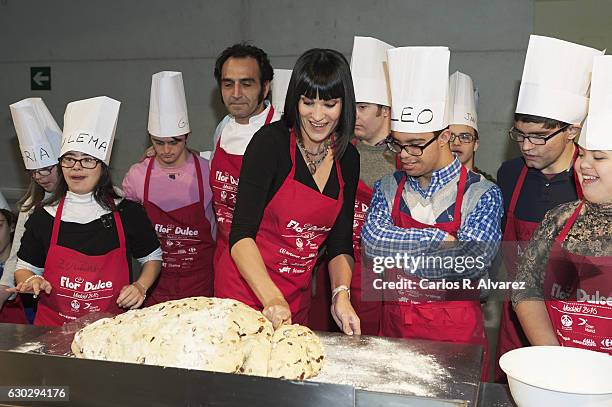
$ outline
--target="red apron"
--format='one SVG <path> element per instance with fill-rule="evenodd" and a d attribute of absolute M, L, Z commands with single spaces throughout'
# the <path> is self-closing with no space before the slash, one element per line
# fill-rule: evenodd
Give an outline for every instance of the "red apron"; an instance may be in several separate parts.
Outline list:
<path fill-rule="evenodd" d="M 243 156 L 227 153 L 220 145 L 221 137 L 219 137 L 211 164 L 209 182 L 213 196 L 213 206 L 215 213 L 217 224 L 216 246 L 214 250 L 213 269 L 219 270 L 219 262 L 224 252 L 228 252 L 229 238 L 238 188 L 239 177 L 242 165 Z M 266 117 L 264 125 L 269 124 L 272 120 L 274 113 L 274 108 L 270 105 L 270 109 Z"/>
<path fill-rule="evenodd" d="M 483 362 L 482 379 L 485 380 L 488 367 L 488 344 L 484 329 L 484 321 L 480 301 L 413 301 L 409 300 L 404 302 L 400 301 L 384 301 L 380 335 L 390 337 L 423 339 L 463 343 L 471 343 L 483 346 L 484 353 Z M 425 224 L 400 211 L 400 203 L 402 199 L 402 194 L 407 178 L 405 172 L 398 186 L 393 205 L 392 216 L 395 225 L 404 228 L 437 228 L 456 237 L 461 225 L 461 209 L 467 181 L 467 169 L 462 166 L 458 185 L 456 202 L 452 221 L 430 225 Z"/>
<path fill-rule="evenodd" d="M 266 207 L 256 237 L 257 246 L 272 280 L 280 290 L 288 303 L 292 314 L 292 322 L 304 325 L 308 325 L 312 271 L 316 262 L 319 248 L 325 241 L 339 214 L 343 203 L 343 193 L 344 183 L 338 161 L 334 160 L 340 188 L 338 199 L 331 198 L 299 182 L 294 180 L 295 171 L 296 139 L 292 130 L 290 138 L 290 154 L 293 167 L 280 188 Z M 215 293 L 218 297 L 235 299 L 261 311 L 263 306 L 240 273 L 232 259 L 228 250 L 223 250 L 215 276 Z"/>
<path fill-rule="evenodd" d="M 212 260 L 215 242 L 211 234 L 211 225 L 205 215 L 204 204 L 204 186 L 198 157 L 194 153 L 193 157 L 197 176 L 199 200 L 192 204 L 166 212 L 149 200 L 150 175 L 154 165 L 155 159 L 151 158 L 148 165 L 145 179 L 143 204 L 148 216 L 155 228 L 163 251 L 163 259 L 161 272 L 159 277 L 147 296 L 144 306 L 149 306 L 162 302 L 196 296 L 213 296 L 213 275 Z"/>
<path fill-rule="evenodd" d="M 372 270 L 361 270 L 366 263 L 362 263 L 361 248 L 361 230 L 365 222 L 366 213 L 372 200 L 373 190 L 361 180 L 359 180 L 356 195 L 353 226 L 353 246 L 355 265 L 351 285 L 351 302 L 361 322 L 361 332 L 365 335 L 377 335 L 379 334 L 382 311 L 382 300 L 381 291 L 372 289 L 375 276 Z"/>
<path fill-rule="evenodd" d="M 130 273 L 126 255 L 126 247 L 124 229 L 118 211 L 113 212 L 119 243 L 119 247 L 103 255 L 89 256 L 72 249 L 57 245 L 64 202 L 63 197 L 58 206 L 53 225 L 51 240 L 44 267 L 44 278 L 52 285 L 52 292 L 48 295 L 44 292 L 40 294 L 36 316 L 34 321 L 34 325 L 53 326 L 59 326 L 90 313 L 103 312 L 118 314 L 125 311 L 116 304 L 117 299 L 122 288 L 129 284 Z"/>
<path fill-rule="evenodd" d="M 6 300 L 0 311 L 0 323 L 27 324 L 29 323 L 26 316 L 24 307 L 20 295 L 17 295 L 14 300 Z"/>
<path fill-rule="evenodd" d="M 528 168 L 525 164 L 522 169 L 512 194 L 510 203 L 506 217 L 506 224 L 502 240 L 506 244 L 502 245 L 508 281 L 513 281 L 515 277 L 519 252 L 528 242 L 538 226 L 540 222 L 525 221 L 518 219 L 514 214 L 524 181 L 528 172 Z M 506 383 L 506 376 L 499 364 L 499 360 L 502 355 L 512 350 L 531 345 L 523 331 L 518 318 L 509 300 L 503 300 L 496 354 L 496 362 L 494 378 L 495 382 Z M 579 199 L 582 198 L 581 188 L 576 174 L 574 172 L 574 180 Z M 575 150 L 574 161 L 579 150 Z M 512 246 L 515 242 L 517 245 L 516 249 Z"/>
<path fill-rule="evenodd" d="M 545 297 L 549 298 L 556 293 L 555 297 L 577 299 L 573 301 L 557 299 L 546 300 L 546 307 L 554 330 L 561 346 L 566 346 L 592 350 L 612 355 L 612 293 L 610 281 L 612 280 L 612 256 L 592 257 L 575 254 L 563 249 L 562 244 L 580 212 L 583 204 L 582 201 L 576 209 L 556 239 L 550 254 L 545 282 Z M 584 301 L 587 294 L 591 302 Z"/>
<path fill-rule="evenodd" d="M 330 310 L 332 304 L 331 297 L 331 281 L 329 276 L 328 263 L 328 256 L 325 254 L 319 258 L 313 272 L 313 279 L 312 283 L 313 289 L 311 293 L 311 301 L 308 318 L 309 322 L 307 326 L 316 331 L 335 332 L 340 331 L 333 319 Z"/>

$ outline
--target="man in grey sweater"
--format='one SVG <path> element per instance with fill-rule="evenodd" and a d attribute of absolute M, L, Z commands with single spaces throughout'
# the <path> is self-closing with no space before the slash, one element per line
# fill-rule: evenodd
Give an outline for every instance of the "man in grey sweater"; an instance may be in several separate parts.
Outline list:
<path fill-rule="evenodd" d="M 361 250 L 361 231 L 372 196 L 373 183 L 386 175 L 394 172 L 396 168 L 396 156 L 386 147 L 385 140 L 390 133 L 391 102 L 386 64 L 387 58 L 386 52 L 391 46 L 374 38 L 364 37 L 355 37 L 351 66 L 357 105 L 355 132 L 355 145 L 360 154 L 360 181 L 357 189 L 353 227 L 353 246 L 355 258 L 355 265 L 351 287 L 352 292 L 351 301 L 361 321 L 362 334 L 371 335 L 378 335 L 382 308 L 380 293 L 366 287 L 372 287 L 371 282 L 363 279 L 372 279 L 373 273 L 366 271 L 362 273 Z"/>

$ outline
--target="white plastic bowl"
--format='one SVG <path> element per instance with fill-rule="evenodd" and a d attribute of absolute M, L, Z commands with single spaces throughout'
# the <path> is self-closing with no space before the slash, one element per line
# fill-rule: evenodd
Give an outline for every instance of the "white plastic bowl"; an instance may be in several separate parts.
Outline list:
<path fill-rule="evenodd" d="M 510 389 L 512 396 L 519 407 L 541 407 L 545 406 L 566 407 L 612 407 L 612 356 L 607 354 L 578 348 L 554 346 L 535 346 L 516 349 L 506 353 L 500 359 L 500 366 L 507 375 Z"/>

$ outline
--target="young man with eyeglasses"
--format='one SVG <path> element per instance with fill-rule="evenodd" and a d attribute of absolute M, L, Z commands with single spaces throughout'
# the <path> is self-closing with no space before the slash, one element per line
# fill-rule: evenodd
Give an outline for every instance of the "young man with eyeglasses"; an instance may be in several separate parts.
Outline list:
<path fill-rule="evenodd" d="M 588 104 L 588 92 L 593 62 L 593 58 L 602 53 L 594 49 L 556 39 L 532 35 L 529 43 L 513 126 L 509 132 L 509 137 L 520 149 L 522 156 L 503 163 L 497 173 L 497 179 L 504 198 L 504 218 L 503 253 L 509 280 L 515 279 L 517 263 L 520 259 L 522 246 L 528 241 L 548 211 L 558 205 L 581 198 L 581 193 L 573 165 L 577 152 L 575 141 L 580 131 L 580 124 L 586 116 Z M 499 366 L 499 358 L 510 350 L 530 345 L 509 302 L 504 300 L 498 338 L 495 380 L 502 383 L 507 379 Z"/>
<path fill-rule="evenodd" d="M 452 153 L 449 144 L 450 135 L 447 110 L 449 50 L 442 47 L 406 47 L 388 51 L 392 99 L 392 136 L 386 139 L 387 145 L 400 159 L 402 169 L 384 177 L 375 183 L 372 201 L 361 235 L 367 258 L 374 260 L 407 256 L 413 259 L 440 253 L 455 258 L 472 254 L 486 246 L 479 254 L 483 262 L 482 267 L 467 268 L 460 273 L 452 268 L 421 265 L 413 268 L 401 267 L 399 276 L 391 276 L 391 280 L 419 278 L 417 289 L 395 290 L 391 287 L 383 292 L 385 299 L 380 333 L 384 336 L 480 344 L 486 348 L 483 317 L 477 292 L 473 297 L 459 297 L 457 301 L 449 301 L 450 296 L 461 294 L 448 289 L 439 300 L 426 300 L 427 292 L 414 296 L 422 281 L 474 280 L 484 276 L 495 254 L 501 235 L 500 225 L 502 197 L 498 188 L 478 174 L 468 171 Z M 442 242 L 452 242 L 454 247 L 446 251 Z M 483 246 L 477 248 L 473 241 L 483 241 Z"/>
<path fill-rule="evenodd" d="M 474 88 L 473 82 L 470 76 L 457 70 L 450 78 L 449 82 L 450 114 L 449 128 L 450 130 L 450 144 L 451 150 L 468 170 L 481 174 L 488 180 L 495 182 L 494 178 L 474 166 L 475 158 L 475 153 L 478 149 L 480 144 L 478 131 L 477 106 L 477 92 Z"/>

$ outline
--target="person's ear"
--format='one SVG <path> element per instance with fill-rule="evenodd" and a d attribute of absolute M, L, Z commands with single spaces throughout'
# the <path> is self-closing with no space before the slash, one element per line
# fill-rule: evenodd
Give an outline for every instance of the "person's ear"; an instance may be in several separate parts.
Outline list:
<path fill-rule="evenodd" d="M 479 146 L 479 139 L 475 139 L 474 142 L 474 149 L 473 149 L 475 153 L 478 150 Z"/>
<path fill-rule="evenodd" d="M 264 101 L 268 96 L 270 89 L 270 81 L 265 81 L 263 85 L 263 91 L 264 89 L 263 97 Z"/>
<path fill-rule="evenodd" d="M 574 125 L 570 125 L 567 130 L 568 135 L 567 138 L 568 141 L 573 141 L 579 135 L 581 130 L 581 127 L 582 126 L 573 124 Z"/>
<path fill-rule="evenodd" d="M 447 128 L 442 131 L 438 138 L 438 142 L 440 146 L 447 145 L 450 141 L 450 130 L 451 129 Z"/>
<path fill-rule="evenodd" d="M 382 106 L 381 112 L 383 117 L 386 118 L 390 117 L 390 113 L 391 111 L 390 107 L 386 106 Z"/>

